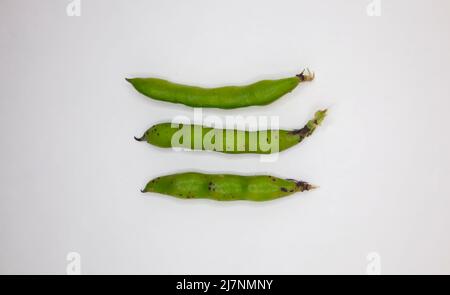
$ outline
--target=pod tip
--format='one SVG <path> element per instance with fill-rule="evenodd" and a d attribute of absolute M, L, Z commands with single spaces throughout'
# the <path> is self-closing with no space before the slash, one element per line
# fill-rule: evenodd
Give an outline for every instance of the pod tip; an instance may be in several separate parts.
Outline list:
<path fill-rule="evenodd" d="M 143 141 L 144 141 L 145 137 L 145 133 L 143 136 L 139 138 L 135 136 L 134 137 L 135 140 L 140 142 Z"/>
<path fill-rule="evenodd" d="M 310 184 L 309 187 L 308 191 L 309 190 L 311 190 L 320 188 L 320 186 Z"/>
<path fill-rule="evenodd" d="M 316 122 L 314 122 L 318 125 L 320 125 L 326 116 L 327 114 L 328 109 L 322 109 L 324 110 L 320 110 L 316 112 L 315 117 Z"/>
<path fill-rule="evenodd" d="M 309 70 L 309 68 L 305 68 L 301 73 L 296 75 L 300 80 L 301 82 L 306 81 L 310 81 L 314 80 L 315 76 L 315 73 Z"/>
<path fill-rule="evenodd" d="M 303 181 L 297 181 L 296 184 L 298 188 L 299 186 L 300 190 L 301 191 L 307 191 L 319 188 L 319 186 L 313 185 Z"/>

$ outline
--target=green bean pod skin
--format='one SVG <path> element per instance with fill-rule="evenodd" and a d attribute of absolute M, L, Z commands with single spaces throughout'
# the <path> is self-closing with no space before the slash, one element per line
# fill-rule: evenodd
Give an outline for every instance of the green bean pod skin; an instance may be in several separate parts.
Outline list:
<path fill-rule="evenodd" d="M 267 175 L 247 176 L 224 174 L 206 174 L 190 172 L 158 177 L 150 181 L 142 192 L 152 192 L 171 196 L 183 199 L 210 199 L 220 201 L 233 201 L 237 200 L 256 201 L 269 201 L 290 195 L 297 192 L 308 191 L 317 187 L 305 182 L 288 179 L 283 179 Z"/>
<path fill-rule="evenodd" d="M 207 88 L 185 85 L 171 82 L 167 80 L 156 78 L 127 78 L 126 80 L 131 83 L 136 90 L 144 95 L 157 100 L 182 104 L 192 107 L 212 108 L 231 109 L 257 105 L 266 105 L 271 103 L 291 91 L 298 86 L 300 82 L 314 80 L 314 75 L 304 71 L 293 77 L 274 80 L 264 80 L 251 84 L 243 86 L 229 86 L 213 88 Z"/>
<path fill-rule="evenodd" d="M 320 110 L 315 113 L 314 118 L 310 120 L 303 128 L 295 130 L 277 130 L 278 134 L 273 134 L 273 140 L 278 140 L 277 150 L 273 150 L 265 146 L 261 146 L 260 142 L 267 142 L 269 146 L 272 140 L 272 130 L 260 131 L 247 131 L 235 130 L 217 129 L 196 125 L 190 125 L 186 126 L 182 124 L 172 126 L 172 123 L 161 123 L 153 126 L 146 131 L 141 138 L 134 138 L 139 141 L 145 141 L 150 144 L 163 148 L 172 148 L 181 146 L 173 146 L 173 136 L 183 128 L 190 128 L 190 143 L 184 144 L 184 148 L 196 150 L 207 150 L 225 153 L 235 154 L 242 153 L 269 154 L 283 151 L 299 143 L 312 134 L 325 118 L 327 110 Z M 206 140 L 213 134 L 221 139 L 220 144 L 204 144 L 212 140 Z M 231 134 L 232 139 L 231 142 L 226 138 Z M 251 139 L 257 142 L 255 144 L 250 144 Z M 195 134 L 201 134 L 200 141 Z M 199 146 L 195 141 L 200 142 Z M 238 140 L 240 138 L 244 139 L 246 140 Z"/>

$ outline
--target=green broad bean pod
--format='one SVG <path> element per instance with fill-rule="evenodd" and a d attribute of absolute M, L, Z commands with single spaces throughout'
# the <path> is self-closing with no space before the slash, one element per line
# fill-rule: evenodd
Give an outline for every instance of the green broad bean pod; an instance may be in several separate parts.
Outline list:
<path fill-rule="evenodd" d="M 308 191 L 317 187 L 306 182 L 289 179 L 282 179 L 277 177 L 266 175 L 246 176 L 226 174 L 205 174 L 192 172 L 188 172 L 158 177 L 150 181 L 142 191 L 162 194 L 184 199 L 210 199 L 220 201 L 233 201 L 237 200 L 256 201 L 268 201 L 291 195 L 297 192 Z"/>
<path fill-rule="evenodd" d="M 319 110 L 315 114 L 313 119 L 309 120 L 307 124 L 302 128 L 297 130 L 277 130 L 249 131 L 218 129 L 196 125 L 189 125 L 166 123 L 157 124 L 148 129 L 140 138 L 134 138 L 139 141 L 145 141 L 150 144 L 164 148 L 180 148 L 198 150 L 206 150 L 232 154 L 245 153 L 267 154 L 279 152 L 283 151 L 299 143 L 312 134 L 325 118 L 327 110 Z"/>
<path fill-rule="evenodd" d="M 264 80 L 243 86 L 229 86 L 213 88 L 207 88 L 185 85 L 171 82 L 167 80 L 156 78 L 126 78 L 138 92 L 144 95 L 157 100 L 187 105 L 191 107 L 214 108 L 229 109 L 260 105 L 266 105 L 271 103 L 291 91 L 304 81 L 310 81 L 314 79 L 314 75 L 309 70 L 305 70 L 296 76 L 282 79 L 272 80 Z"/>

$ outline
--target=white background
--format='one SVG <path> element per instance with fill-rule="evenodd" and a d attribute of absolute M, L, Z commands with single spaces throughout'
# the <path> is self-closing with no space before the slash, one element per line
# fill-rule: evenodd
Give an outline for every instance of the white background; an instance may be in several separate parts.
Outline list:
<path fill-rule="evenodd" d="M 67 253 L 74 251 L 81 255 L 81 273 L 86 274 L 366 274 L 369 252 L 379 253 L 382 274 L 450 273 L 450 155 L 449 118 L 450 98 L 450 2 L 445 0 L 425 1 L 381 0 L 381 16 L 368 16 L 366 10 L 369 0 L 285 1 L 143 1 L 81 0 L 81 16 L 67 17 L 66 7 L 71 1 L 51 0 L 32 1 L 0 0 L 0 272 L 5 274 L 24 273 L 30 274 L 66 273 Z M 232 156 L 214 153 L 177 153 L 134 141 L 133 137 L 157 122 L 169 121 L 176 115 L 194 115 L 190 108 L 150 100 L 139 94 L 125 81 L 124 77 L 157 76 L 178 82 L 206 86 L 244 84 L 265 78 L 279 78 L 294 75 L 306 65 L 316 72 L 316 81 L 299 86 L 295 91 L 269 106 L 240 109 L 235 111 L 205 110 L 204 115 L 277 115 L 284 129 L 301 127 L 318 108 L 329 107 L 329 115 L 320 129 L 304 143 L 283 153 L 275 163 L 261 163 L 257 155 Z M 148 180 L 157 176 L 188 170 L 248 174 L 268 173 L 282 177 L 302 179 L 320 185 L 320 189 L 267 203 L 223 203 L 205 200 L 182 200 L 138 192 Z"/>

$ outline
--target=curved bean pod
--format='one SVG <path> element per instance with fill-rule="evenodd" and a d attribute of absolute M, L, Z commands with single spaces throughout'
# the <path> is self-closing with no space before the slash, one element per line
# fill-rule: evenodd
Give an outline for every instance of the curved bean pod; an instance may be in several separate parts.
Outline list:
<path fill-rule="evenodd" d="M 267 175 L 247 176 L 224 174 L 206 174 L 190 172 L 159 177 L 149 181 L 145 188 L 142 192 L 153 192 L 183 199 L 210 199 L 220 201 L 247 200 L 248 201 L 267 201 L 276 199 L 290 195 L 297 192 L 308 191 L 317 187 L 305 182 L 288 179 L 283 179 Z"/>
<path fill-rule="evenodd" d="M 213 88 L 206 88 L 179 84 L 171 82 L 167 80 L 155 78 L 127 78 L 126 80 L 131 83 L 137 91 L 153 99 L 195 107 L 230 109 L 256 105 L 266 105 L 271 103 L 296 88 L 300 82 L 314 80 L 314 75 L 307 70 L 293 77 L 275 80 L 264 80 L 251 84 L 243 86 L 229 86 Z"/>
<path fill-rule="evenodd" d="M 178 147 L 197 150 L 207 150 L 232 154 L 243 153 L 269 154 L 285 150 L 299 143 L 312 134 L 325 118 L 327 110 L 318 110 L 313 118 L 303 128 L 296 130 L 277 130 L 249 131 L 218 129 L 196 125 L 185 125 L 181 124 L 173 127 L 171 123 L 163 123 L 155 125 L 150 128 L 144 133 L 142 137 L 134 139 L 141 141 L 145 141 L 153 145 L 164 148 L 171 148 Z"/>

